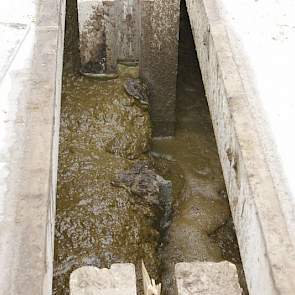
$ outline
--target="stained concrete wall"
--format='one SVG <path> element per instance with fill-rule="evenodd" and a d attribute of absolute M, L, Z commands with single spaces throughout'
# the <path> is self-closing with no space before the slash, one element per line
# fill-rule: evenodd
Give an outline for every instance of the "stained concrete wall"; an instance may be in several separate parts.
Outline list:
<path fill-rule="evenodd" d="M 56 176 L 57 172 L 58 140 L 61 82 L 65 6 L 65 1 L 34 0 L 12 0 L 0 2 L 0 35 L 1 39 L 0 54 L 0 196 L 0 295 L 13 295 L 51 294 L 53 254 Z"/>
<path fill-rule="evenodd" d="M 254 73 L 247 75 L 247 67 L 251 65 L 251 57 L 247 54 L 262 50 L 258 47 L 253 51 L 243 51 L 248 45 L 249 39 L 256 44 L 260 43 L 260 39 L 264 39 L 264 33 L 270 29 L 267 17 L 259 18 L 259 35 L 256 31 L 257 27 L 251 25 L 251 21 L 259 16 L 259 9 L 252 7 L 247 16 L 243 16 L 246 1 L 239 0 L 232 4 L 232 8 L 241 7 L 235 11 L 224 1 L 206 0 L 186 0 L 198 56 L 218 147 L 230 203 L 250 295 L 289 295 L 294 293 L 295 287 L 295 271 L 294 224 L 294 205 L 291 201 L 292 195 L 288 187 L 288 181 L 294 182 L 291 175 L 279 164 L 283 159 L 281 154 L 274 151 L 272 147 L 281 145 L 280 137 L 270 141 L 269 129 L 276 120 L 275 116 L 271 118 L 263 117 L 263 102 L 268 109 L 271 102 L 267 97 L 260 99 L 264 92 L 259 90 L 257 74 L 270 70 L 266 68 L 261 71 L 260 61 L 253 64 Z M 269 12 L 276 14 L 279 9 L 285 11 L 285 17 L 293 10 L 289 8 L 285 10 L 281 7 L 287 8 L 288 1 L 277 6 L 270 2 L 266 5 Z M 273 89 L 274 94 L 278 92 L 277 87 L 283 92 L 285 87 L 290 88 L 288 82 L 277 84 L 273 81 L 268 87 Z M 275 102 L 277 106 L 282 111 L 290 99 Z M 263 54 L 273 51 L 274 44 L 268 42 Z M 244 23 L 247 28 L 247 34 L 243 34 L 238 23 Z M 268 57 L 279 60 L 285 51 L 277 51 L 278 56 Z M 224 8 L 232 12 L 226 17 L 222 16 Z M 288 112 L 283 112 L 279 114 L 289 121 Z M 232 33 L 233 28 L 242 34 L 234 37 Z M 280 171 L 289 178 L 276 177 Z M 285 72 L 290 72 L 290 65 L 285 64 Z M 259 3 L 250 1 L 252 6 L 259 5 Z M 265 78 L 260 77 L 264 82 L 260 86 L 268 82 Z M 285 34 L 293 40 L 290 32 Z M 287 48 L 292 49 L 292 41 Z M 253 98 L 253 88 L 257 95 Z M 275 145 L 267 146 L 271 141 Z M 273 72 L 281 67 L 274 67 Z M 294 157 L 290 154 L 290 161 Z M 289 131 L 291 126 L 286 125 Z M 237 22 L 232 27 L 232 22 Z M 285 73 L 280 71 L 281 76 Z"/>
<path fill-rule="evenodd" d="M 153 128 L 154 136 L 174 136 L 176 92 L 177 71 L 178 63 L 179 20 L 180 6 L 180 0 L 142 0 L 140 3 L 140 12 L 141 16 L 140 25 L 141 32 L 140 33 L 141 38 L 140 43 L 140 76 L 144 81 L 148 83 L 151 89 L 150 106 L 150 111 Z"/>

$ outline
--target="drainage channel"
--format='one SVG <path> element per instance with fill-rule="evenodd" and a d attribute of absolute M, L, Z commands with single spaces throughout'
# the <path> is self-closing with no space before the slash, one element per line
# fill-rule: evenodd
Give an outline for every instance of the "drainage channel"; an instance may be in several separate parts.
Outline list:
<path fill-rule="evenodd" d="M 101 81 L 80 75 L 77 71 L 79 67 L 77 21 L 77 7 L 75 1 L 68 1 L 64 63 L 61 121 L 55 245 L 55 256 L 53 294 L 69 294 L 69 275 L 77 268 L 87 265 L 110 268 L 113 263 L 134 263 L 137 271 L 137 288 L 140 295 L 142 288 L 140 267 L 143 259 L 151 276 L 164 284 L 162 294 L 176 294 L 174 271 L 175 264 L 179 262 L 228 260 L 237 265 L 241 284 L 247 294 L 239 252 L 232 221 L 208 108 L 196 57 L 194 44 L 184 1 L 181 4 L 180 39 L 179 44 L 179 64 L 177 84 L 176 133 L 174 138 L 151 138 L 152 131 L 148 108 L 126 93 L 124 86 L 128 78 L 138 78 L 138 67 L 119 66 L 119 77 L 113 80 Z M 159 184 L 154 180 L 160 177 L 172 182 L 173 192 L 172 214 L 163 223 L 164 207 L 161 203 Z"/>

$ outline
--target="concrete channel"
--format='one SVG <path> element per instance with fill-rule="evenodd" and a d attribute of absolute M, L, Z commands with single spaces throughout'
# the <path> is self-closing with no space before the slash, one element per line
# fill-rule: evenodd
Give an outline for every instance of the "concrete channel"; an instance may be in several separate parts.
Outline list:
<path fill-rule="evenodd" d="M 292 64 L 279 60 L 286 52 L 290 54 L 294 48 L 294 20 L 288 17 L 294 6 L 290 0 L 280 6 L 273 0 L 265 7 L 257 1 L 248 5 L 241 0 L 229 7 L 226 1 L 204 0 L 186 0 L 188 12 L 218 148 L 219 155 L 249 291 L 250 295 L 291 295 L 295 293 L 295 230 L 294 198 L 292 174 L 295 164 L 292 149 L 294 142 L 286 139 L 285 133 L 294 122 L 294 104 L 290 98 L 294 92 L 287 79 L 270 80 L 276 77 L 260 69 L 266 65 L 248 55 L 253 49 L 247 45 L 249 40 L 260 46 L 260 59 L 264 58 L 261 48 L 277 54 L 272 62 L 272 72 L 281 71 L 291 72 Z M 0 35 L 3 42 L 0 47 L 0 205 L 0 295 L 52 294 L 54 235 L 61 90 L 65 23 L 65 0 L 53 1 L 12 0 L 0 2 Z M 138 9 L 145 17 L 134 20 L 143 30 L 138 36 L 141 46 L 150 38 L 151 51 L 139 51 L 136 44 L 131 46 L 134 50 L 109 51 L 104 53 L 106 74 L 116 71 L 118 60 L 129 62 L 151 60 L 150 64 L 141 63 L 141 69 L 148 68 L 142 76 L 152 87 L 158 89 L 152 96 L 152 120 L 161 136 L 173 135 L 174 131 L 175 88 L 177 71 L 177 45 L 179 1 L 143 1 Z M 267 35 L 272 41 L 261 44 L 262 32 L 249 24 L 245 32 L 246 19 L 242 18 L 242 8 L 253 13 L 253 18 L 266 32 L 273 17 L 277 25 L 271 28 L 273 35 Z M 169 69 L 170 78 L 168 82 L 157 68 L 160 59 L 164 61 L 165 70 Z M 157 22 L 152 32 L 141 23 L 144 18 Z M 281 94 L 277 88 L 281 89 L 282 108 L 271 94 Z M 272 82 L 267 91 L 261 72 Z M 284 128 L 282 137 L 278 137 L 278 126 Z M 109 8 L 112 4 L 110 0 L 103 3 Z M 165 101 L 166 93 L 170 93 L 170 101 Z M 119 24 L 124 21 L 116 15 Z M 128 39 L 123 39 L 121 43 L 126 45 Z M 270 98 L 270 102 L 264 97 L 267 93 Z M 114 48 L 114 38 L 109 48 Z M 169 23 L 169 29 L 161 31 Z M 280 50 L 275 42 L 281 42 Z M 169 47 L 169 52 L 160 49 Z"/>

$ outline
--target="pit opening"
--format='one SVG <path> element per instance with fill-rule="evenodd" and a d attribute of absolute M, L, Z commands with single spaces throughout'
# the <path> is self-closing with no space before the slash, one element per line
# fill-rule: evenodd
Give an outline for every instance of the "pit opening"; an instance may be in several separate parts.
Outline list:
<path fill-rule="evenodd" d="M 184 0 L 181 1 L 178 74 L 177 83 L 176 118 L 176 133 L 174 138 L 151 138 L 151 125 L 148 110 L 137 103 L 124 91 L 124 84 L 128 78 L 138 78 L 138 68 L 119 64 L 119 79 L 107 81 L 99 81 L 80 75 L 79 38 L 76 0 L 67 1 L 67 5 L 60 142 L 55 248 L 55 257 L 53 294 L 69 294 L 69 275 L 75 269 L 84 265 L 109 268 L 113 263 L 130 262 L 136 264 L 138 275 L 138 293 L 142 294 L 142 286 L 140 278 L 140 265 L 142 258 L 152 276 L 163 283 L 163 294 L 175 295 L 174 265 L 178 262 L 199 260 L 204 261 L 215 261 L 228 260 L 236 264 L 239 271 L 241 284 L 246 295 L 247 290 L 227 197 L 211 121 L 187 12 Z M 144 177 L 152 177 L 155 173 L 172 182 L 173 190 L 173 209 L 168 224 L 161 226 L 161 219 L 164 210 L 153 203 L 133 180 L 127 179 L 138 165 L 146 168 Z M 152 189 L 148 183 L 148 191 Z M 122 176 L 118 181 L 118 175 Z"/>

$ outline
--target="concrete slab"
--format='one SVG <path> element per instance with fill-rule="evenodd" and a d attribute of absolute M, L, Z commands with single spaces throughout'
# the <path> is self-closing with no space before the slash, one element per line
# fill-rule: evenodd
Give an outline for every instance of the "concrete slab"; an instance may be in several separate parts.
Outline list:
<path fill-rule="evenodd" d="M 292 149 L 294 142 L 290 134 L 290 128 L 294 119 L 293 83 L 290 82 L 289 74 L 293 69 L 291 54 L 295 48 L 293 29 L 294 21 L 292 14 L 294 3 L 290 1 L 282 2 L 270 1 L 266 4 L 258 1 L 244 1 L 186 0 L 211 115 L 238 240 L 250 295 L 273 294 L 288 295 L 294 293 L 295 287 L 295 233 L 294 194 L 292 187 L 294 183 L 293 174 L 294 165 Z M 273 66 L 270 70 L 268 63 Z"/>
<path fill-rule="evenodd" d="M 95 267 L 89 266 L 82 267 L 76 270 L 71 274 L 70 279 L 70 295 L 75 295 L 136 295 L 136 283 L 135 266 L 132 264 L 123 263 L 119 264 L 113 264 L 110 269 L 100 269 Z"/>
<path fill-rule="evenodd" d="M 3 43 L 0 47 L 1 60 L 0 65 L 0 175 L 0 294 L 51 294 L 53 251 L 53 239 L 55 204 L 55 193 L 57 169 L 59 118 L 63 44 L 65 1 L 42 1 L 26 0 L 22 1 L 13 0 L 0 2 L 0 36 Z"/>
<path fill-rule="evenodd" d="M 242 291 L 239 284 L 237 270 L 234 264 L 225 261 L 217 263 L 209 262 L 202 262 L 180 263 L 176 264 L 175 269 L 175 274 L 177 286 L 177 295 L 188 295 L 192 294 L 205 295 L 241 295 Z"/>

